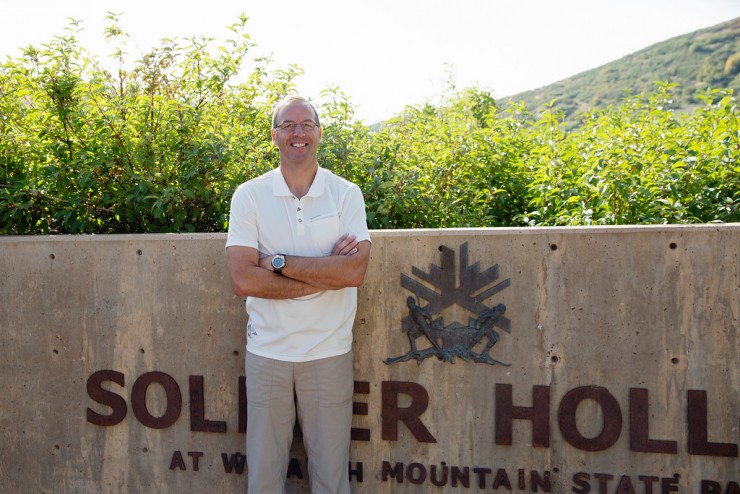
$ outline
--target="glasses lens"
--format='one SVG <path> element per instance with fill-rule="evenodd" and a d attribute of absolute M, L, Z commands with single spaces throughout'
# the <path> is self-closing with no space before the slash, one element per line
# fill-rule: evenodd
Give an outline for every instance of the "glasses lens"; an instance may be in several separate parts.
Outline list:
<path fill-rule="evenodd" d="M 304 121 L 299 124 L 292 122 L 287 122 L 282 124 L 277 127 L 283 131 L 292 132 L 300 125 L 304 131 L 313 131 L 317 126 L 315 122 L 311 121 Z"/>

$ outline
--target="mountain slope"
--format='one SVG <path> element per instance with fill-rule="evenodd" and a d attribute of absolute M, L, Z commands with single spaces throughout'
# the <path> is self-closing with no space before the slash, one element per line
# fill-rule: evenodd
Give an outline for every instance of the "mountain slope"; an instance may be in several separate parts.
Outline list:
<path fill-rule="evenodd" d="M 530 111 L 536 112 L 555 99 L 555 106 L 564 112 L 567 125 L 573 126 L 577 124 L 579 114 L 590 109 L 601 109 L 621 102 L 626 93 L 638 94 L 653 92 L 656 81 L 680 84 L 672 91 L 675 95 L 675 109 L 689 110 L 700 102 L 696 97 L 699 92 L 708 88 L 731 88 L 740 95 L 740 17 L 728 22 L 661 42 L 602 66 L 540 88 L 499 99 L 497 104 L 504 106 L 510 102 L 524 102 Z"/>

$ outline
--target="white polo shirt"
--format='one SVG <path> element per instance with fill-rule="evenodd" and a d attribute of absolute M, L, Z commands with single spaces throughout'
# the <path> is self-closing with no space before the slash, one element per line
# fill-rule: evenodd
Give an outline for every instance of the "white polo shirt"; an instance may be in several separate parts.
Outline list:
<path fill-rule="evenodd" d="M 358 186 L 320 167 L 307 194 L 299 200 L 291 193 L 279 168 L 240 185 L 232 197 L 228 236 L 226 246 L 248 246 L 268 255 L 279 254 L 314 257 L 330 255 L 333 246 L 344 233 L 355 235 L 358 241 L 370 240 L 367 227 L 364 200 Z M 247 328 L 247 350 L 256 355 L 285 361 L 302 362 L 344 354 L 351 350 L 353 325 L 357 306 L 357 288 L 349 287 L 338 290 L 329 290 L 300 298 L 276 300 L 247 296 L 246 307 L 249 317 Z"/>

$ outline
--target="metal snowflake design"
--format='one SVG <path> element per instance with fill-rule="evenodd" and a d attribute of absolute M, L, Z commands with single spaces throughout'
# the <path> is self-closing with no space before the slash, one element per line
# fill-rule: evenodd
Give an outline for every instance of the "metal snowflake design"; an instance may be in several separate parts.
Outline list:
<path fill-rule="evenodd" d="M 459 280 L 455 268 L 455 251 L 445 246 L 441 246 L 441 266 L 430 264 L 428 273 L 412 265 L 412 274 L 434 288 L 401 273 L 401 286 L 415 294 L 405 300 L 410 313 L 402 319 L 402 330 L 408 335 L 410 350 L 406 354 L 383 360 L 389 364 L 415 359 L 419 365 L 426 358 L 434 356 L 443 361 L 453 363 L 456 356 L 464 360 L 490 364 L 510 365 L 492 358 L 489 353 L 499 339 L 499 334 L 493 327 L 497 327 L 511 334 L 510 320 L 503 315 L 506 309 L 504 303 L 489 307 L 484 302 L 510 285 L 510 278 L 494 284 L 499 278 L 499 266 L 495 265 L 481 272 L 480 263 L 469 264 L 468 242 L 460 245 Z M 461 306 L 478 317 L 470 317 L 467 326 L 456 322 L 446 326 L 442 318 L 433 316 L 453 305 Z M 419 338 L 424 338 L 432 347 L 418 349 L 416 343 Z M 473 348 L 485 340 L 484 349 L 476 352 Z M 423 307 L 420 303 L 420 298 L 428 302 Z"/>

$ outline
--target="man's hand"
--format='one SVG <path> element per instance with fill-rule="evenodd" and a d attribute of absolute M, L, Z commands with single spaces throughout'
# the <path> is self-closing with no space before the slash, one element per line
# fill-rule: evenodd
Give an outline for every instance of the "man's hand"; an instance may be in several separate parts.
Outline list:
<path fill-rule="evenodd" d="M 357 253 L 358 251 L 357 247 L 359 242 L 356 239 L 355 235 L 343 234 L 339 239 L 332 248 L 331 255 L 335 256 L 337 255 L 350 256 Z"/>

